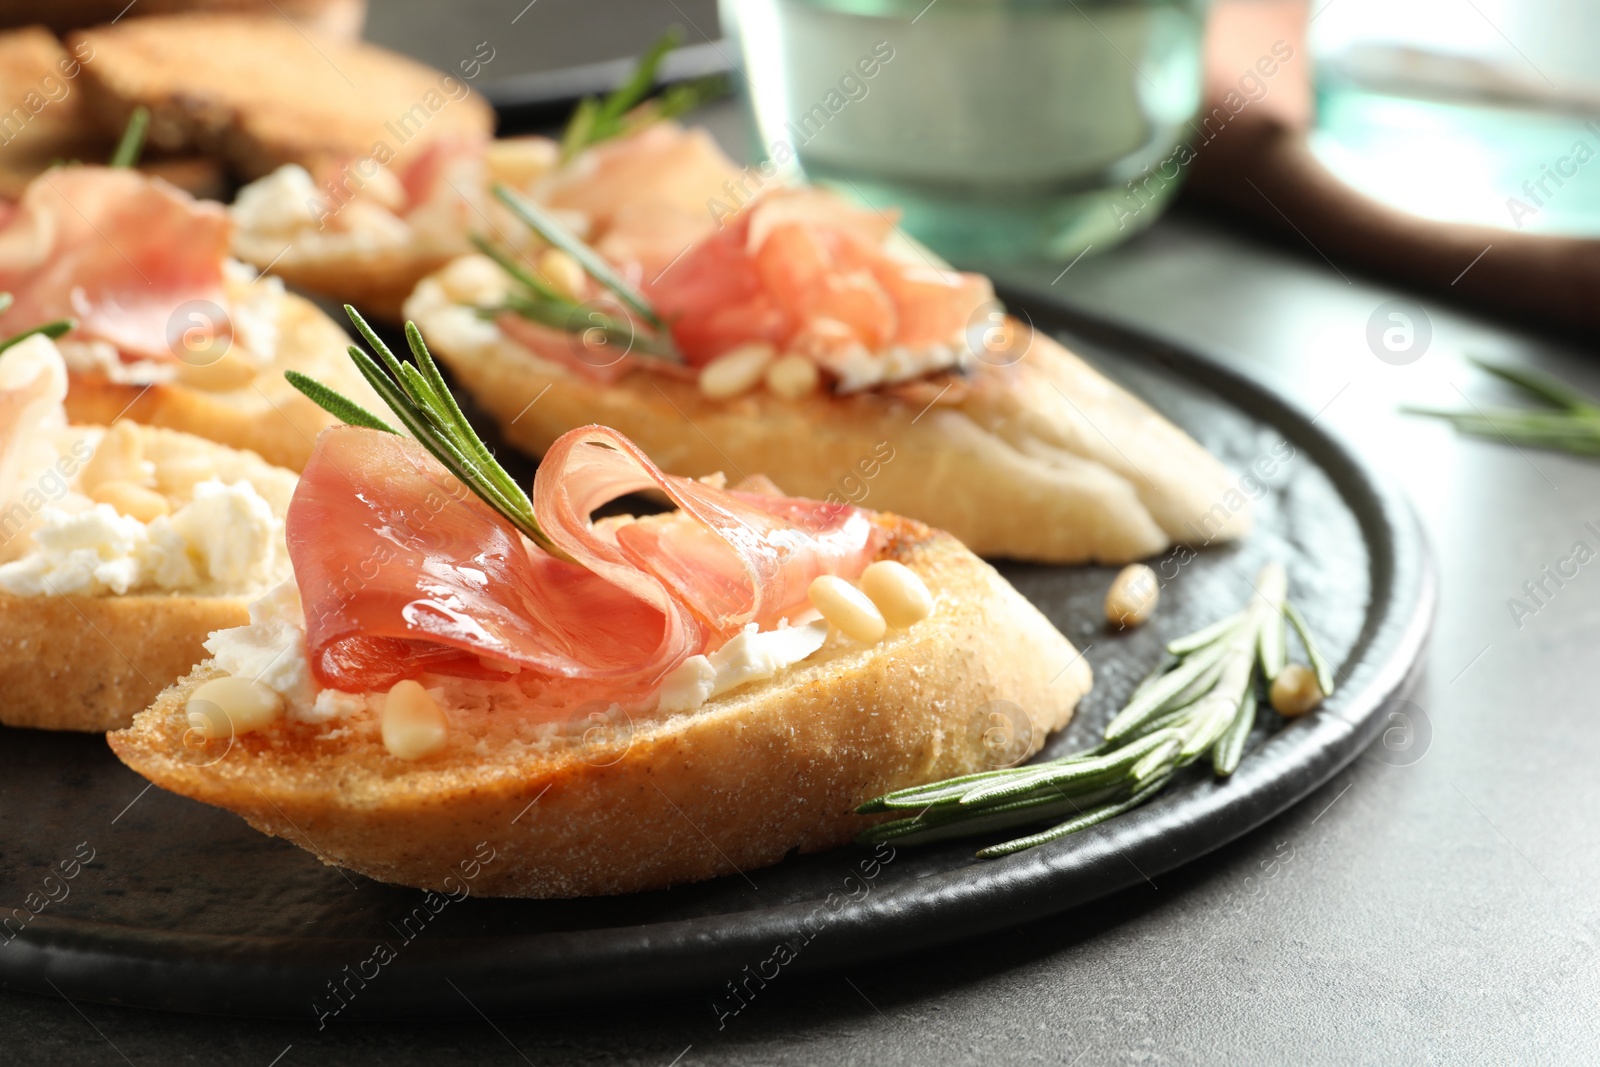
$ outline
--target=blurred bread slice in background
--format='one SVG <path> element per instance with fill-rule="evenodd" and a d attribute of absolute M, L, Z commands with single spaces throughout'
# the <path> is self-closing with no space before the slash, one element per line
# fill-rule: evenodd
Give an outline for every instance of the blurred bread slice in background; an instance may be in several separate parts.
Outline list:
<path fill-rule="evenodd" d="M 53 164 L 74 161 L 102 163 L 112 154 L 119 131 L 104 130 L 89 112 L 83 90 L 85 59 L 93 54 L 84 48 L 72 53 L 44 26 L 32 26 L 0 33 L 0 198 L 17 199 L 32 178 Z M 226 173 L 219 160 L 197 157 L 165 158 L 152 154 L 141 167 L 198 196 L 217 197 L 226 193 Z M 26 5 L 5 3 L 1 12 Z"/>
<path fill-rule="evenodd" d="M 86 48 L 94 55 L 81 74 L 86 102 L 102 128 L 120 130 L 139 104 L 151 109 L 150 145 L 166 152 L 219 156 L 242 181 L 260 177 L 289 162 L 308 167 L 372 155 L 404 159 L 440 137 L 490 137 L 494 123 L 492 108 L 463 81 L 381 48 L 310 33 L 282 17 L 207 13 L 146 17 L 68 34 L 67 49 Z"/>
<path fill-rule="evenodd" d="M 55 161 L 77 159 L 103 162 L 115 142 L 104 137 L 86 114 L 81 86 L 82 63 L 66 51 L 56 37 L 45 28 L 36 26 L 0 34 L 0 196 L 16 199 L 32 177 Z"/>
<path fill-rule="evenodd" d="M 365 21 L 366 0 L 138 0 L 134 4 L 124 0 L 0 0 L 0 30 L 37 24 L 59 33 L 120 20 L 198 11 L 277 15 L 293 20 L 298 25 L 336 39 L 359 40 Z"/>

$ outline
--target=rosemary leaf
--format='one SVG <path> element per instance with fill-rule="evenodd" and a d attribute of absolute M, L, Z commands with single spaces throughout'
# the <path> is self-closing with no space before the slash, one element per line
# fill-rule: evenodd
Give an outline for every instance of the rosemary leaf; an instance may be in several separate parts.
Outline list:
<path fill-rule="evenodd" d="M 109 161 L 109 168 L 133 168 L 138 164 L 145 144 L 151 117 L 148 107 L 141 105 L 133 109 L 126 127 Z"/>
<path fill-rule="evenodd" d="M 1600 407 L 1589 397 L 1556 378 L 1531 368 L 1473 358 L 1469 360 L 1480 369 L 1517 387 L 1534 397 L 1571 412 L 1586 412 L 1600 414 Z"/>
<path fill-rule="evenodd" d="M 1245 621 L 1245 612 L 1240 612 L 1224 618 L 1190 635 L 1176 639 L 1166 646 L 1166 650 L 1173 655 L 1186 655 L 1208 645 L 1212 644 L 1227 636 L 1238 626 Z"/>
<path fill-rule="evenodd" d="M 285 377 L 291 385 L 325 410 L 347 424 L 364 427 L 391 433 L 399 433 L 393 427 L 358 404 L 322 383 L 294 370 L 285 370 Z"/>
<path fill-rule="evenodd" d="M 1463 411 L 1404 405 L 1401 409 L 1404 413 L 1447 420 L 1458 432 L 1491 440 L 1500 440 L 1518 447 L 1534 447 L 1585 455 L 1600 454 L 1600 403 L 1553 377 L 1527 367 L 1473 359 L 1474 366 L 1513 385 L 1534 399 L 1550 406 L 1543 408 L 1500 408 Z"/>
<path fill-rule="evenodd" d="M 1330 666 L 1311 635 L 1309 626 L 1298 608 L 1291 602 L 1285 602 L 1285 614 L 1299 637 L 1325 698 L 1333 695 L 1335 683 Z"/>
<path fill-rule="evenodd" d="M 640 57 L 628 79 L 601 102 L 596 111 L 593 128 L 603 136 L 608 127 L 645 99 L 654 85 L 660 64 L 667 54 L 682 43 L 684 35 L 681 28 L 672 25 Z"/>
<path fill-rule="evenodd" d="M 52 339 L 57 339 L 74 329 L 76 324 L 73 319 L 59 319 L 26 330 L 0 341 L 0 353 L 1 353 L 31 336 L 41 334 Z M 0 314 L 9 306 L 10 300 L 9 294 L 3 294 L 7 297 L 4 307 L 0 307 Z"/>
<path fill-rule="evenodd" d="M 1216 775 L 1224 777 L 1231 775 L 1237 767 L 1243 753 L 1244 746 L 1255 722 L 1258 703 L 1255 688 L 1249 687 L 1233 719 L 1213 750 L 1213 770 Z"/>
<path fill-rule="evenodd" d="M 509 276 L 551 304 L 578 306 L 536 274 L 525 269 L 481 234 L 474 233 L 469 236 L 472 244 L 482 253 L 490 258 Z"/>
<path fill-rule="evenodd" d="M 1087 811 L 1048 830 L 977 851 L 978 858 L 998 858 L 1044 844 L 1087 828 L 1126 812 L 1143 803 L 1167 784 L 1171 773 L 1151 779 L 1126 800 Z"/>
<path fill-rule="evenodd" d="M 585 271 L 657 331 L 665 333 L 666 325 L 643 295 L 627 282 L 597 253 L 574 235 L 551 214 L 539 205 L 520 196 L 503 183 L 494 183 L 493 194 L 522 221 L 549 243 L 573 256 Z"/>

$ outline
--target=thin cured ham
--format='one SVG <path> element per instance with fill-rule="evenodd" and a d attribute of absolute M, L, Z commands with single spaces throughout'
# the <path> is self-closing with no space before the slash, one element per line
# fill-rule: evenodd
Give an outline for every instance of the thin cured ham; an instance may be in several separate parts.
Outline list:
<path fill-rule="evenodd" d="M 31 338 L 17 344 L 0 357 L 0 509 L 8 509 L 19 500 L 41 467 L 55 457 L 43 435 L 66 424 L 62 406 L 67 390 L 66 369 L 54 347 L 45 338 Z M 15 521 L 9 516 L 0 516 L 0 529 L 7 539 L 17 533 Z"/>
<path fill-rule="evenodd" d="M 769 627 L 806 609 L 808 584 L 819 574 L 858 574 L 878 550 L 876 527 L 865 511 L 776 496 L 726 490 L 661 472 L 630 442 L 611 429 L 585 426 L 555 442 L 538 471 L 532 496 L 536 515 L 550 540 L 574 561 L 560 560 L 533 545 L 461 485 L 414 441 L 377 431 L 338 426 L 324 433 L 298 487 L 286 521 L 289 550 L 304 603 L 311 665 L 323 685 L 350 691 L 375 690 L 426 672 L 482 677 L 495 665 L 514 664 L 552 678 L 604 682 L 615 700 L 643 696 L 678 664 L 754 622 Z M 679 508 L 674 513 L 621 522 L 591 523 L 591 513 L 618 496 L 658 488 Z"/>
<path fill-rule="evenodd" d="M 76 318 L 75 338 L 110 342 L 125 358 L 160 360 L 174 359 L 168 335 L 174 310 L 188 301 L 204 300 L 220 308 L 227 306 L 222 280 L 232 227 L 221 205 L 202 203 L 166 183 L 126 169 L 77 166 L 51 169 L 34 180 L 0 229 L 0 291 L 10 291 L 16 302 L 0 319 L 0 333 L 16 332 L 58 318 Z M 226 332 L 226 321 L 209 325 Z"/>
<path fill-rule="evenodd" d="M 671 326 L 675 342 L 691 363 L 702 364 L 741 344 L 759 341 L 812 356 L 824 364 L 893 347 L 914 349 L 962 343 L 964 331 L 993 299 L 992 287 L 984 276 L 948 270 L 890 252 L 891 221 L 880 214 L 853 207 L 817 189 L 782 189 L 766 193 L 645 287 L 647 294 Z"/>

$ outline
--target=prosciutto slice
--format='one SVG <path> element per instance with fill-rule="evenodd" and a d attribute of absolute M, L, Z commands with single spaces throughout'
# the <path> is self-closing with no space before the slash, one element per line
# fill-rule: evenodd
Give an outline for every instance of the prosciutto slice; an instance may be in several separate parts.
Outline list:
<path fill-rule="evenodd" d="M 130 170 L 88 166 L 51 168 L 33 181 L 9 216 L 0 222 L 0 291 L 12 292 L 14 304 L 0 319 L 0 336 L 14 333 L 60 317 L 77 319 L 76 338 L 109 342 L 129 359 L 172 360 L 168 329 L 189 327 L 192 322 L 170 323 L 175 310 L 187 301 L 204 300 L 224 309 L 223 271 L 232 229 L 223 206 L 198 201 L 163 181 Z"/>
<path fill-rule="evenodd" d="M 674 339 L 691 364 L 698 366 L 739 345 L 758 340 L 811 356 L 826 365 L 855 353 L 865 356 L 892 347 L 910 349 L 963 344 L 964 330 L 993 298 L 992 286 L 984 276 L 941 269 L 901 253 L 891 242 L 892 221 L 878 213 L 857 208 L 820 189 L 800 188 L 767 191 L 643 287 L 663 317 L 671 322 Z"/>
<path fill-rule="evenodd" d="M 542 529 L 573 563 L 545 553 L 469 492 L 414 441 L 378 431 L 344 426 L 325 430 L 296 490 L 287 518 L 288 545 L 305 609 L 311 665 L 322 684 L 347 691 L 376 690 L 427 672 L 484 677 L 498 665 L 514 664 L 551 678 L 605 683 L 614 700 L 643 696 L 677 665 L 755 622 L 766 627 L 806 609 L 808 584 L 819 574 L 857 575 L 878 551 L 878 533 L 868 514 L 853 508 L 720 488 L 663 473 L 617 431 L 591 426 L 572 431 L 553 443 L 539 469 L 531 498 Z M 633 520 L 591 522 L 593 511 L 621 495 L 657 488 L 679 507 L 676 512 Z"/>

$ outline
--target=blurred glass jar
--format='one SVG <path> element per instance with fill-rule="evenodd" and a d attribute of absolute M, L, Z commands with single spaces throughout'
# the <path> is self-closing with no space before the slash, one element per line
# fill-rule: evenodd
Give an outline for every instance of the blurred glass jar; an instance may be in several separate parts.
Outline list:
<path fill-rule="evenodd" d="M 1311 145 L 1324 164 L 1352 185 L 1399 208 L 1429 218 L 1551 234 L 1600 236 L 1600 71 L 1592 55 L 1600 34 L 1600 4 L 1590 0 L 1476 0 L 1468 10 L 1456 0 L 1341 0 L 1326 5 L 1310 23 L 1309 40 L 1316 68 L 1318 124 Z"/>
<path fill-rule="evenodd" d="M 720 0 L 724 30 L 740 45 L 746 100 L 762 150 L 786 178 L 817 181 L 877 208 L 900 208 L 905 230 L 946 257 L 968 263 L 1073 258 L 1089 247 L 1106 248 L 1148 226 L 1177 191 L 1183 172 L 1180 147 L 1201 102 L 1204 0 Z"/>

